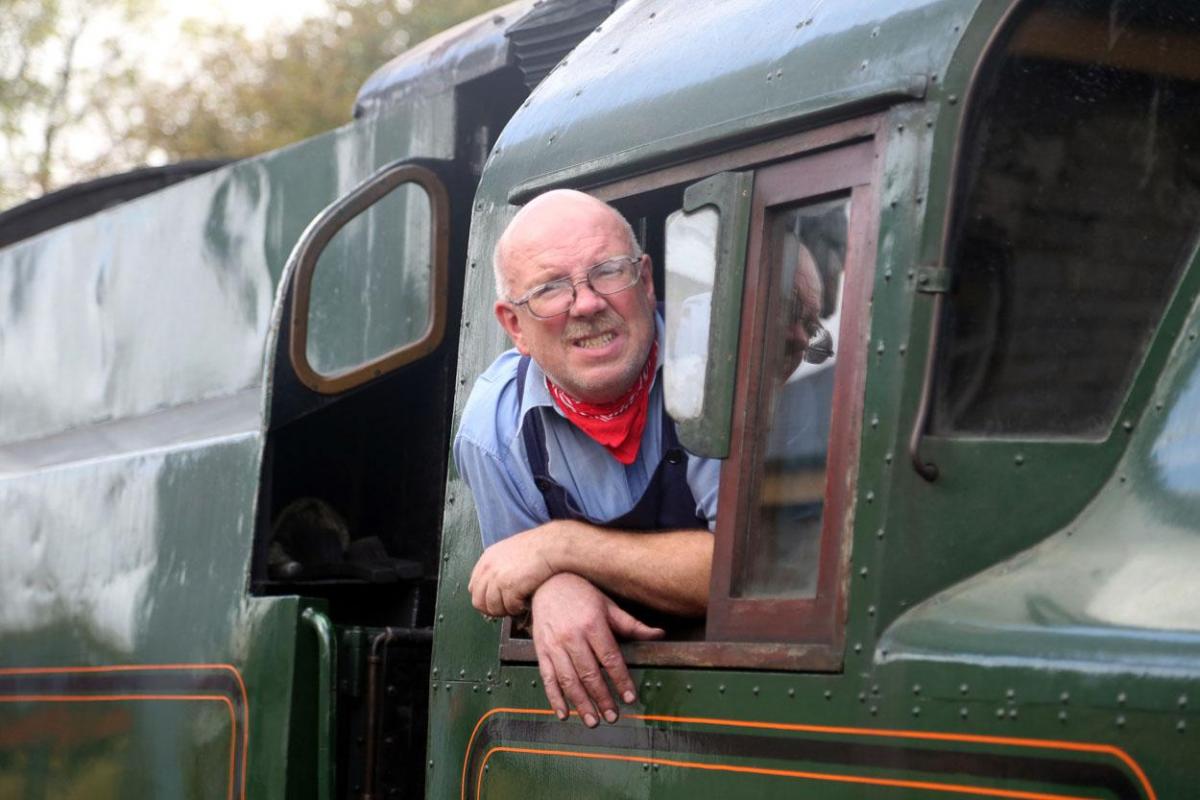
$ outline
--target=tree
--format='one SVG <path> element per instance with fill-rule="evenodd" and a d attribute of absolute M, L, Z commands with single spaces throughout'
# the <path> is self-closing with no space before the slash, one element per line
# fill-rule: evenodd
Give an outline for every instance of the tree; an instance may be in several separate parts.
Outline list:
<path fill-rule="evenodd" d="M 63 142 L 90 116 L 95 98 L 106 95 L 105 86 L 127 81 L 134 62 L 124 57 L 117 34 L 137 26 L 150 8 L 145 0 L 0 0 L 0 137 L 4 144 L 4 165 L 0 170 L 0 206 L 52 188 L 57 183 L 74 178 L 81 166 L 68 156 Z"/>
<path fill-rule="evenodd" d="M 141 88 L 140 122 L 128 135 L 143 145 L 146 156 L 169 160 L 221 156 L 238 157 L 274 149 L 347 123 L 358 88 L 372 72 L 408 47 L 452 25 L 500 5 L 505 0 L 422 0 L 413 4 L 397 0 L 329 0 L 329 13 L 301 21 L 295 28 L 254 40 L 230 25 L 195 27 L 188 33 L 189 46 L 197 57 L 189 73 L 176 79 L 151 82 Z"/>
<path fill-rule="evenodd" d="M 326 0 L 328 12 L 300 20 L 294 25 L 253 38 L 237 25 L 191 22 L 180 34 L 177 63 L 169 70 L 146 74 L 136 42 L 147 35 L 157 0 L 0 0 L 0 133 L 6 157 L 0 169 L 0 208 L 73 182 L 142 165 L 193 158 L 240 157 L 274 149 L 347 123 L 357 90 L 373 71 L 408 47 L 456 23 L 501 5 L 505 0 Z"/>

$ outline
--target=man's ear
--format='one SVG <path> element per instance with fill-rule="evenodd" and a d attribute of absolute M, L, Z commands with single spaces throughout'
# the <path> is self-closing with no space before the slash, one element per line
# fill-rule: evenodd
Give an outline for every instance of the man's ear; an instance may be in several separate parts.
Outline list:
<path fill-rule="evenodd" d="M 646 254 L 642 254 L 641 261 L 642 274 L 641 278 L 647 298 L 652 306 L 656 303 L 655 287 L 653 281 L 652 259 Z"/>
<path fill-rule="evenodd" d="M 505 300 L 496 300 L 494 307 L 494 313 L 499 323 L 508 335 L 514 345 L 522 355 L 529 355 L 529 352 L 523 341 L 523 332 L 521 328 L 521 322 L 517 309 Z"/>

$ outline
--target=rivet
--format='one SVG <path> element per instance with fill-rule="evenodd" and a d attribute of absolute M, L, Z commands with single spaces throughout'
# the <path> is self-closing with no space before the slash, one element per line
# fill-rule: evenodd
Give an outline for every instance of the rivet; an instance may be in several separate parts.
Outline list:
<path fill-rule="evenodd" d="M 876 696 L 880 694 L 880 688 L 879 684 L 873 684 L 870 690 L 872 695 L 876 695 Z"/>
<path fill-rule="evenodd" d="M 869 572 L 868 568 L 864 566 L 860 569 L 859 573 L 861 577 L 866 578 Z"/>
<path fill-rule="evenodd" d="M 870 705 L 869 711 L 872 716 L 878 716 L 878 707 L 875 705 Z"/>
<path fill-rule="evenodd" d="M 752 688 L 752 692 L 756 697 L 760 692 L 760 687 L 758 686 L 753 686 Z"/>
<path fill-rule="evenodd" d="M 885 270 L 884 275 L 885 281 L 890 281 L 892 275 L 892 271 L 890 268 Z"/>
<path fill-rule="evenodd" d="M 870 422 L 872 428 L 878 428 L 879 423 L 880 421 L 878 415 L 873 415 L 871 419 L 871 424 Z"/>
<path fill-rule="evenodd" d="M 1016 719 L 1018 716 L 1018 711 L 1015 707 L 1008 710 L 1008 717 L 1011 719 Z"/>
<path fill-rule="evenodd" d="M 663 685 L 661 681 L 657 681 L 655 685 L 657 689 L 661 689 Z"/>
<path fill-rule="evenodd" d="M 439 668 L 437 667 L 433 667 L 432 671 L 432 675 L 436 677 L 439 673 Z"/>
<path fill-rule="evenodd" d="M 655 763 L 654 765 L 653 763 L 653 768 L 656 772 L 660 769 L 661 765 L 657 763 Z"/>
<path fill-rule="evenodd" d="M 511 679 L 505 679 L 504 683 L 506 687 L 511 687 L 512 683 L 511 684 Z"/>
<path fill-rule="evenodd" d="M 1156 410 L 1161 411 L 1164 407 L 1164 403 L 1161 401 L 1157 401 L 1155 405 Z"/>
<path fill-rule="evenodd" d="M 472 691 L 473 693 L 477 693 L 479 688 L 478 685 L 472 685 Z"/>
<path fill-rule="evenodd" d="M 439 622 L 444 621 L 444 614 L 439 614 L 437 619 L 438 619 Z"/>
<path fill-rule="evenodd" d="M 723 694 L 725 692 L 726 688 L 725 684 L 720 684 L 718 687 L 718 692 Z"/>
<path fill-rule="evenodd" d="M 1064 723 L 1068 721 L 1068 712 L 1064 710 L 1060 710 L 1057 715 L 1060 722 Z"/>
<path fill-rule="evenodd" d="M 967 719 L 969 715 L 969 711 L 967 707 L 964 706 L 959 708 L 959 714 L 962 719 Z"/>
<path fill-rule="evenodd" d="M 999 719 L 1003 719 L 1005 713 L 1003 708 L 996 708 L 996 717 Z"/>
<path fill-rule="evenodd" d="M 862 61 L 860 66 L 860 70 L 863 71 L 867 70 L 867 69 L 869 65 L 869 61 L 867 60 L 863 60 L 865 61 Z"/>
<path fill-rule="evenodd" d="M 1178 720 L 1176 727 L 1177 732 L 1182 733 L 1186 731 L 1187 724 L 1185 720 Z"/>
<path fill-rule="evenodd" d="M 862 649 L 862 644 L 860 643 L 855 643 L 853 649 L 856 654 L 861 653 Z"/>
<path fill-rule="evenodd" d="M 900 344 L 898 350 L 899 354 L 902 356 L 906 354 L 907 347 L 906 344 Z"/>
<path fill-rule="evenodd" d="M 491 688 L 490 686 L 486 688 L 485 692 L 490 695 L 492 692 L 492 686 Z"/>
<path fill-rule="evenodd" d="M 885 463 L 889 465 L 893 462 L 894 456 L 893 452 L 887 452 L 884 457 Z"/>
<path fill-rule="evenodd" d="M 1127 432 L 1131 432 L 1134 427 L 1132 421 L 1128 420 L 1124 420 L 1122 424 L 1122 428 Z"/>
<path fill-rule="evenodd" d="M 1188 698 L 1186 694 L 1180 695 L 1177 701 L 1177 705 L 1181 708 L 1186 708 L 1188 704 Z"/>
<path fill-rule="evenodd" d="M 1122 728 L 1126 725 L 1126 718 L 1122 715 L 1117 715 L 1115 722 L 1117 727 Z"/>
<path fill-rule="evenodd" d="M 482 210 L 484 206 L 483 202 L 478 202 L 476 205 L 476 210 Z"/>
<path fill-rule="evenodd" d="M 690 692 L 694 689 L 691 683 L 685 685 L 685 691 Z"/>
<path fill-rule="evenodd" d="M 876 607 L 873 605 L 869 605 L 867 611 L 868 616 L 874 617 L 876 613 Z"/>
<path fill-rule="evenodd" d="M 860 692 L 858 695 L 858 699 L 860 703 L 865 703 L 867 698 L 866 692 Z"/>
<path fill-rule="evenodd" d="M 931 130 L 934 126 L 934 122 L 931 118 L 926 121 L 926 127 Z"/>
<path fill-rule="evenodd" d="M 470 321 L 464 321 L 464 326 L 465 328 L 469 328 L 470 326 Z"/>
<path fill-rule="evenodd" d="M 824 698 L 827 700 L 831 700 L 833 696 L 833 694 L 831 690 L 825 690 L 823 694 Z"/>
<path fill-rule="evenodd" d="M 921 706 L 914 706 L 912 709 L 912 715 L 915 717 L 919 717 L 921 712 Z"/>
<path fill-rule="evenodd" d="M 869 490 L 866 494 L 865 498 L 868 503 L 872 503 L 875 499 L 875 495 L 874 491 Z"/>
<path fill-rule="evenodd" d="M 650 12 L 649 17 L 650 19 L 654 19 L 656 16 L 656 12 L 652 12 L 654 11 Z"/>
<path fill-rule="evenodd" d="M 1018 453 L 1014 457 L 1014 462 L 1016 466 L 1022 466 L 1025 462 L 1025 458 L 1023 454 Z"/>
<path fill-rule="evenodd" d="M 1118 705 L 1124 705 L 1127 700 L 1127 696 L 1125 692 L 1119 692 L 1116 698 Z"/>
<path fill-rule="evenodd" d="M 649 771 L 649 766 L 651 766 L 647 763 L 643 762 L 642 767 L 644 771 Z"/>
<path fill-rule="evenodd" d="M 1016 694 L 1015 690 L 1011 688 L 1008 688 L 1005 693 L 1007 698 L 1010 700 L 1014 699 Z"/>
<path fill-rule="evenodd" d="M 775 78 L 779 79 L 782 75 L 782 71 L 781 69 L 777 69 L 775 73 Z"/>
<path fill-rule="evenodd" d="M 789 698 L 794 698 L 795 696 L 795 690 L 794 688 L 790 688 L 787 690 L 787 694 Z"/>
<path fill-rule="evenodd" d="M 885 351 L 885 343 L 881 340 L 877 343 L 876 350 L 877 354 L 883 354 Z"/>
<path fill-rule="evenodd" d="M 490 770 L 490 765 L 486 764 L 484 766 L 484 771 L 486 772 Z"/>
<path fill-rule="evenodd" d="M 961 694 L 966 695 L 969 693 L 969 685 L 965 683 L 960 685 L 959 690 Z"/>
<path fill-rule="evenodd" d="M 459 677 L 465 677 L 466 672 L 465 668 L 460 668 L 459 673 Z"/>
<path fill-rule="evenodd" d="M 535 679 L 530 681 L 530 686 L 536 689 L 537 685 L 537 680 Z"/>
<path fill-rule="evenodd" d="M 881 540 L 885 537 L 885 532 L 883 528 L 881 528 L 876 531 L 876 538 Z"/>
<path fill-rule="evenodd" d="M 433 760 L 429 760 L 428 762 L 428 766 L 432 768 L 434 766 L 434 762 Z"/>
<path fill-rule="evenodd" d="M 897 131 L 902 133 L 905 129 L 905 125 L 902 123 L 897 125 Z M 877 30 L 872 32 L 872 36 L 877 35 Z"/>
<path fill-rule="evenodd" d="M 957 104 L 959 98 L 955 95 L 950 95 L 948 98 L 948 103 L 953 106 Z"/>
<path fill-rule="evenodd" d="M 1060 695 L 1060 702 L 1065 705 L 1069 703 L 1070 699 L 1070 695 L 1068 691 L 1063 691 Z"/>
<path fill-rule="evenodd" d="M 1119 476 L 1119 482 L 1122 483 L 1126 483 L 1127 481 L 1127 476 L 1123 475 Z"/>
<path fill-rule="evenodd" d="M 920 684 L 913 684 L 912 691 L 914 695 L 920 695 L 922 688 Z"/>

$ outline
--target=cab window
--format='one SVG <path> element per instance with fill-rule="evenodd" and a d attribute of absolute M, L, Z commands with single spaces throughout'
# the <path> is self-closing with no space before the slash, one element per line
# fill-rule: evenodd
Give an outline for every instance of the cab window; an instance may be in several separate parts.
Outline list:
<path fill-rule="evenodd" d="M 1014 15 L 983 64 L 970 103 L 959 162 L 958 207 L 945 262 L 954 277 L 942 329 L 931 431 L 944 435 L 1104 438 L 1111 429 L 1163 312 L 1195 250 L 1200 225 L 1200 60 L 1200 16 L 1191 2 L 1121 4 L 1052 0 L 1025 4 Z"/>

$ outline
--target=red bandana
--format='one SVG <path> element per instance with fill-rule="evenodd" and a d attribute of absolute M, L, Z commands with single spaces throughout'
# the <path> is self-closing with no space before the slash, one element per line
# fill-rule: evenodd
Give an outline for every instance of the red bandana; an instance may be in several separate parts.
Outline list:
<path fill-rule="evenodd" d="M 628 392 L 611 403 L 592 404 L 572 398 L 547 378 L 546 385 L 556 404 L 571 422 L 604 447 L 622 464 L 628 465 L 635 461 L 647 418 L 649 391 L 656 366 L 657 343 L 654 342 L 641 375 Z"/>

